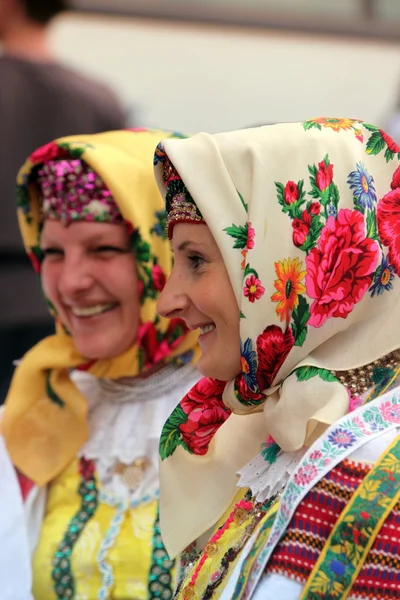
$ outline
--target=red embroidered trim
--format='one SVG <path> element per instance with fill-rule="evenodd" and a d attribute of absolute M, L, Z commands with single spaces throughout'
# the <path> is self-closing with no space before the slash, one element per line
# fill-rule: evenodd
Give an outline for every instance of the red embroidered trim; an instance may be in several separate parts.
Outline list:
<path fill-rule="evenodd" d="M 370 470 L 369 466 L 346 459 L 329 472 L 305 497 L 298 507 L 284 536 L 271 557 L 266 572 L 280 574 L 304 584 L 309 576 L 323 547 L 343 509 L 362 480 Z M 351 596 L 358 599 L 390 600 L 394 598 L 400 598 L 400 503 L 398 503 L 382 527 L 368 555 L 367 560 L 353 587 Z"/>

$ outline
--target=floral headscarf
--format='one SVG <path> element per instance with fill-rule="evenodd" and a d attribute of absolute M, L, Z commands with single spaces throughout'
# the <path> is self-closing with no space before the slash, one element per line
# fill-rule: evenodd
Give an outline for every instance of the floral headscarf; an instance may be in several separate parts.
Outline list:
<path fill-rule="evenodd" d="M 69 377 L 70 369 L 84 370 L 98 377 L 116 379 L 127 376 L 136 376 L 161 362 L 190 362 L 196 359 L 198 351 L 197 336 L 187 330 L 180 320 L 169 321 L 158 316 L 156 310 L 157 298 L 172 267 L 172 255 L 165 233 L 165 211 L 152 173 L 152 159 L 155 145 L 164 133 L 159 131 L 134 130 L 63 138 L 40 148 L 33 153 L 21 169 L 18 176 L 18 216 L 25 247 L 39 276 L 42 254 L 39 242 L 42 218 L 41 207 L 43 201 L 37 181 L 39 175 L 43 185 L 43 164 L 54 164 L 54 160 L 78 159 L 89 166 L 104 182 L 130 231 L 132 251 L 135 256 L 138 274 L 141 303 L 140 316 L 141 322 L 136 343 L 118 357 L 108 360 L 89 361 L 78 353 L 72 338 L 57 319 L 54 308 L 50 309 L 56 320 L 56 334 L 43 340 L 26 354 L 15 373 L 6 402 L 1 427 L 12 461 L 18 469 L 38 484 L 46 483 L 58 474 L 70 461 L 85 441 L 88 435 L 86 421 L 87 403 Z"/>
<path fill-rule="evenodd" d="M 164 195 L 163 169 L 166 158 L 173 164 L 220 248 L 240 310 L 241 373 L 226 385 L 204 378 L 189 392 L 167 421 L 161 439 L 161 505 L 164 542 L 172 556 L 213 525 L 229 504 L 235 492 L 236 472 L 260 450 L 260 445 L 271 435 L 279 450 L 294 451 L 311 444 L 331 424 L 351 410 L 357 402 L 334 374 L 368 364 L 400 347 L 400 148 L 382 131 L 372 125 L 350 119 L 321 119 L 301 123 L 283 124 L 215 135 L 201 134 L 184 141 L 164 140 L 156 153 L 156 178 Z M 206 432 L 206 443 L 198 444 Z"/>

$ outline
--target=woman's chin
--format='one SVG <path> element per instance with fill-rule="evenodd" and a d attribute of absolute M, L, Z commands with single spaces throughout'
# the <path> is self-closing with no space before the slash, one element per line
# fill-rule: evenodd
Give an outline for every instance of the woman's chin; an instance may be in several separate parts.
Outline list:
<path fill-rule="evenodd" d="M 92 339 L 78 340 L 74 339 L 76 347 L 79 353 L 87 359 L 90 360 L 105 360 L 114 358 L 118 356 L 128 349 L 130 345 L 122 345 L 120 340 L 113 343 L 108 339 L 98 339 L 96 335 L 96 339 Z"/>
<path fill-rule="evenodd" d="M 203 376 L 222 381 L 232 381 L 240 372 L 240 368 L 237 367 L 238 359 L 229 360 L 229 357 L 222 356 L 216 357 L 211 356 L 211 353 L 202 354 L 197 364 L 197 368 Z M 240 365 L 240 358 L 239 363 Z"/>

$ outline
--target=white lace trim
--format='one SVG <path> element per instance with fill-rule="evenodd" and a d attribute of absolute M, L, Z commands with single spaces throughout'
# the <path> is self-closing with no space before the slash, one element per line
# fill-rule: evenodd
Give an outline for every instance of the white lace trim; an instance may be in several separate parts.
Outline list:
<path fill-rule="evenodd" d="M 281 491 L 286 485 L 308 448 L 303 448 L 295 452 L 282 452 L 278 455 L 276 460 L 272 465 L 259 454 L 243 467 L 238 473 L 240 476 L 237 486 L 243 488 L 250 488 L 253 494 L 258 502 L 264 502 L 275 494 Z"/>
<path fill-rule="evenodd" d="M 87 399 L 89 408 L 88 415 L 89 438 L 80 451 L 78 455 L 95 461 L 97 474 L 104 488 L 109 492 L 131 501 L 153 493 L 158 489 L 158 443 L 163 425 L 172 410 L 185 394 L 200 378 L 198 371 L 192 366 L 178 367 L 171 365 L 146 379 L 127 380 L 123 382 L 115 382 L 108 380 L 100 380 L 86 373 L 75 371 L 72 375 L 74 382 Z M 146 457 L 150 464 L 145 471 L 141 483 L 131 496 L 120 475 L 113 472 L 119 462 L 130 465 L 136 458 Z"/>

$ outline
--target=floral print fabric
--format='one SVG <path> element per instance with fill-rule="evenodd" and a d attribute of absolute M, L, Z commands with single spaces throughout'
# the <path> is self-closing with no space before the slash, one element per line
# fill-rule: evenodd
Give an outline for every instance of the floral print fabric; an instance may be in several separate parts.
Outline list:
<path fill-rule="evenodd" d="M 184 546 L 190 543 L 224 506 L 232 492 L 229 470 L 240 468 L 260 450 L 254 448 L 271 436 L 283 451 L 295 451 L 317 439 L 327 427 L 345 415 L 355 403 L 331 371 L 344 371 L 368 364 L 398 347 L 400 336 L 399 304 L 400 244 L 399 212 L 400 208 L 400 148 L 383 132 L 373 125 L 350 119 L 321 118 L 300 123 L 284 124 L 215 135 L 200 134 L 188 140 L 165 140 L 162 147 L 182 179 L 219 246 L 240 308 L 241 372 L 219 395 L 212 385 L 205 413 L 220 400 L 225 413 L 206 448 L 199 450 L 183 438 L 182 422 L 175 411 L 166 425 L 174 442 L 168 448 L 161 442 L 162 470 L 182 472 L 196 502 L 183 506 L 167 481 L 161 498 L 168 507 L 164 536 L 168 547 L 168 529 L 174 527 L 174 516 L 189 512 Z M 238 426 L 243 436 L 233 458 L 231 440 L 237 433 Z M 208 500 L 206 491 L 222 487 L 227 491 L 218 491 L 218 499 Z M 158 164 L 155 171 L 159 187 L 163 191 L 162 170 Z M 242 418 L 239 425 L 235 416 L 254 413 L 251 420 Z M 298 369 L 315 367 L 306 378 Z M 174 490 L 179 489 L 178 476 L 174 475 Z M 179 542 L 171 541 L 172 547 L 178 550 Z M 201 164 L 201 169 L 190 168 L 194 164 Z"/>

